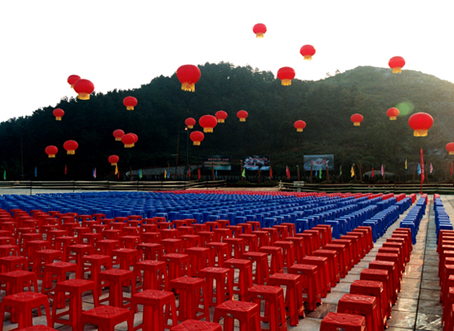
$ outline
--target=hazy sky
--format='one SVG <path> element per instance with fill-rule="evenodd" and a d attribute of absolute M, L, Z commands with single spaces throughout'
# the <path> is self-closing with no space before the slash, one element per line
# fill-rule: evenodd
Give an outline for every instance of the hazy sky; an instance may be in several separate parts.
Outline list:
<path fill-rule="evenodd" d="M 445 0 L 421 1 L 394 0 L 370 1 L 363 0 L 259 1 L 174 0 L 112 1 L 98 0 L 18 1 L 8 0 L 0 3 L 0 31 L 1 35 L 0 88 L 1 105 L 0 120 L 29 115 L 41 107 L 55 106 L 63 96 L 76 96 L 65 80 L 74 73 L 93 82 L 96 92 L 137 88 L 160 75 L 171 76 L 180 65 L 228 62 L 240 66 L 247 65 L 276 73 L 281 66 L 294 67 L 297 79 L 318 80 L 337 69 L 343 71 L 366 65 L 388 68 L 388 60 L 397 54 L 407 60 L 404 69 L 417 70 L 454 83 L 454 68 L 452 64 L 454 56 L 454 2 Z M 298 50 L 305 44 L 311 44 L 317 49 L 313 61 L 304 61 Z M 256 39 L 251 29 L 255 23 L 265 23 L 268 29 L 264 39 Z"/>

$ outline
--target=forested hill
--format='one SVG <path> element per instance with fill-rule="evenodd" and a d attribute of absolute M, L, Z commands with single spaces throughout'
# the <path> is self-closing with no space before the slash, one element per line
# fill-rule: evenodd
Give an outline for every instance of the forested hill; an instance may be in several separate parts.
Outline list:
<path fill-rule="evenodd" d="M 171 77 L 160 76 L 137 89 L 92 95 L 88 102 L 75 99 L 62 100 L 57 106 L 66 112 L 61 122 L 55 120 L 52 107 L 36 110 L 31 116 L 11 119 L 0 124 L 0 169 L 7 171 L 8 179 L 21 179 L 22 168 L 27 180 L 92 179 L 92 169 L 96 167 L 98 179 L 112 178 L 113 169 L 107 161 L 108 155 L 115 154 L 120 157 L 119 168 L 122 173 L 130 169 L 171 166 L 175 165 L 178 145 L 179 165 L 186 164 L 186 151 L 191 165 L 200 164 L 204 155 L 231 155 L 235 164 L 248 155 L 267 155 L 276 173 L 283 172 L 286 165 L 293 167 L 302 163 L 304 154 L 334 154 L 336 170 L 343 162 L 344 176 L 352 164 L 361 162 L 366 169 L 385 164 L 387 171 L 402 173 L 404 160 L 417 162 L 420 148 L 424 148 L 428 162 L 433 163 L 435 169 L 445 168 L 448 160 L 445 144 L 454 140 L 454 84 L 420 72 L 405 70 L 400 74 L 392 74 L 390 69 L 359 67 L 319 81 L 292 80 L 292 86 L 284 86 L 272 73 L 222 62 L 218 64 L 199 65 L 202 75 L 193 93 L 183 91 L 175 74 Z M 193 146 L 187 138 L 184 121 L 188 117 L 198 118 L 206 114 L 213 114 L 221 109 L 229 113 L 225 123 L 217 125 L 212 134 L 206 134 L 201 146 Z M 433 115 L 435 123 L 426 138 L 416 138 L 407 123 L 410 114 L 422 111 Z M 115 129 L 136 133 L 139 138 L 133 149 L 125 149 L 122 143 L 114 140 L 112 133 Z M 62 143 L 70 138 L 80 143 L 75 155 L 67 155 Z M 139 102 L 134 111 L 126 111 L 122 101 L 128 95 L 136 97 Z M 386 109 L 397 106 L 402 113 L 396 121 L 390 121 L 386 115 Z M 60 149 L 55 159 L 49 159 L 43 150 L 49 145 L 55 145 Z M 365 117 L 359 128 L 353 126 L 349 116 L 359 112 Z M 303 120 L 308 124 L 303 133 L 297 133 L 292 124 L 299 119 Z M 250 114 L 245 123 L 239 123 L 236 113 L 243 108 Z M 66 163 L 70 172 L 65 176 L 62 169 Z M 37 166 L 38 178 L 34 175 Z"/>

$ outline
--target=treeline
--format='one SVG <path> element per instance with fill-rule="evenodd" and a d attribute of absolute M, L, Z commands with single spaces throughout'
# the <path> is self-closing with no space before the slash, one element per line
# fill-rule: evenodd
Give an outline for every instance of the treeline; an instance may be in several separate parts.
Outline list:
<path fill-rule="evenodd" d="M 114 169 L 107 161 L 108 155 L 117 154 L 120 158 L 118 166 L 122 176 L 131 169 L 174 166 L 178 160 L 178 165 L 200 165 L 205 155 L 230 155 L 234 163 L 233 168 L 237 176 L 240 160 L 249 155 L 265 155 L 270 157 L 274 175 L 285 175 L 285 167 L 303 166 L 303 155 L 324 154 L 335 154 L 335 166 L 334 179 L 342 165 L 344 181 L 349 181 L 351 164 L 362 164 L 363 173 L 374 167 L 376 173 L 382 164 L 386 165 L 386 171 L 395 173 L 401 181 L 409 179 L 419 158 L 420 148 L 424 148 L 426 161 L 433 164 L 434 171 L 429 179 L 440 181 L 446 179 L 450 160 L 445 149 L 446 143 L 454 140 L 454 84 L 423 73 L 405 70 L 400 74 L 391 74 L 391 70 L 371 67 L 361 67 L 318 81 L 293 80 L 292 86 L 284 87 L 272 73 L 222 62 L 218 64 L 207 63 L 199 67 L 202 75 L 193 93 L 182 91 L 177 77 L 156 77 L 151 82 L 136 89 L 124 91 L 115 90 L 104 94 L 96 93 L 86 102 L 74 98 L 61 100 L 57 106 L 66 112 L 61 121 L 56 121 L 51 107 L 35 110 L 31 116 L 11 119 L 0 124 L 0 169 L 6 172 L 8 180 L 22 179 L 31 180 L 92 180 L 94 167 L 98 179 L 115 179 Z M 221 109 L 229 113 L 226 123 L 217 125 L 212 134 L 208 133 L 200 146 L 193 146 L 183 121 L 188 117 L 198 118 L 206 114 L 213 114 Z M 435 122 L 426 138 L 414 138 L 408 123 L 409 115 L 420 111 L 429 112 L 434 118 Z M 139 138 L 134 148 L 124 148 L 122 143 L 114 140 L 112 132 L 117 129 L 137 134 Z M 75 155 L 67 155 L 62 144 L 70 138 L 80 143 Z M 127 111 L 123 104 L 123 98 L 130 95 L 136 97 L 139 102 L 134 111 Z M 396 121 L 390 121 L 386 115 L 386 109 L 397 106 L 402 112 Z M 55 159 L 49 159 L 43 150 L 49 145 L 55 145 L 60 149 Z M 360 127 L 353 127 L 349 116 L 359 112 L 365 117 Z M 303 120 L 308 124 L 303 133 L 297 133 L 292 124 L 299 119 Z M 250 114 L 245 123 L 240 123 L 235 114 L 243 108 Z M 408 160 L 408 170 L 404 169 L 404 160 Z M 202 130 L 198 125 L 193 129 Z"/>

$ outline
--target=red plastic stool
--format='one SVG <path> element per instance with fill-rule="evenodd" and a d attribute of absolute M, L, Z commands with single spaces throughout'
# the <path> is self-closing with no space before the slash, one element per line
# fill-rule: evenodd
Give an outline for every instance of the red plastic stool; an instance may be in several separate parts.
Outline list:
<path fill-rule="evenodd" d="M 54 293 L 55 287 L 53 287 L 52 281 L 54 280 L 58 283 L 64 281 L 71 276 L 67 273 L 74 273 L 76 279 L 80 278 L 79 267 L 75 263 L 63 262 L 58 262 L 54 263 L 45 265 L 44 270 L 44 280 L 41 286 L 41 293 L 46 295 L 50 298 L 54 298 Z M 65 297 L 60 297 L 58 303 L 58 308 L 65 308 Z"/>
<path fill-rule="evenodd" d="M 312 245 L 313 249 L 312 251 L 314 251 L 322 247 L 322 240 L 320 232 L 322 230 L 317 230 L 314 228 L 312 229 L 303 231 L 302 234 L 309 234 L 311 235 L 309 244 Z"/>
<path fill-rule="evenodd" d="M 270 237 L 268 232 L 267 231 L 258 230 L 254 231 L 251 233 L 257 235 L 258 241 L 257 245 L 258 247 L 259 248 L 263 246 L 269 246 L 270 244 Z"/>
<path fill-rule="evenodd" d="M 243 254 L 243 259 L 251 260 L 253 267 L 252 267 L 253 271 L 253 280 L 254 284 L 260 285 L 264 285 L 267 281 L 269 277 L 268 258 L 268 254 L 263 252 L 247 252 Z M 255 262 L 255 268 L 254 267 Z"/>
<path fill-rule="evenodd" d="M 38 316 L 41 316 L 41 306 L 44 306 L 46 318 L 47 326 L 52 326 L 49 302 L 47 296 L 39 293 L 29 292 L 22 292 L 4 297 L 3 298 L 0 304 L 0 325 L 4 326 L 4 315 L 6 311 L 11 311 L 12 321 L 18 320 L 18 329 L 22 329 L 33 325 L 32 318 L 32 310 L 36 308 L 38 309 Z"/>
<path fill-rule="evenodd" d="M 251 234 L 252 232 L 252 224 L 245 222 L 247 223 L 242 223 L 236 224 L 242 227 L 242 234 Z"/>
<path fill-rule="evenodd" d="M 321 293 L 323 298 L 326 297 L 328 292 L 331 292 L 331 283 L 329 269 L 328 258 L 323 256 L 307 256 L 302 259 L 301 265 L 302 264 L 308 264 L 317 265 L 319 268 L 319 272 L 321 288 Z"/>
<path fill-rule="evenodd" d="M 258 238 L 256 234 L 249 233 L 249 234 L 244 233 L 242 234 L 241 234 L 237 237 L 244 240 L 244 253 L 249 252 L 257 252 L 258 250 Z"/>
<path fill-rule="evenodd" d="M 56 329 L 54 329 L 50 327 L 43 325 L 33 325 L 35 326 L 31 326 L 19 329 L 21 331 L 59 331 Z"/>
<path fill-rule="evenodd" d="M 34 265 L 36 254 L 37 251 L 42 250 L 49 249 L 51 245 L 49 241 L 45 240 L 30 240 L 32 241 L 27 241 L 24 243 L 24 247 L 23 256 L 27 257 L 29 262 L 29 266 L 32 266 L 34 270 Z"/>
<path fill-rule="evenodd" d="M 296 274 L 276 273 L 270 277 L 267 284 L 273 286 L 286 286 L 285 297 L 285 306 L 287 311 L 287 315 L 290 319 L 290 325 L 294 326 L 298 325 L 299 321 L 299 316 L 305 318 L 302 290 L 301 276 Z"/>
<path fill-rule="evenodd" d="M 185 235 L 181 235 L 180 238 L 183 242 L 183 250 L 185 253 L 187 249 L 195 247 L 201 247 L 201 237 L 198 235 L 191 234 L 187 234 Z"/>
<path fill-rule="evenodd" d="M 183 321 L 187 319 L 193 319 L 210 321 L 207 287 L 206 279 L 191 277 L 180 277 L 174 279 L 169 282 L 169 289 L 178 291 L 179 295 L 179 304 L 177 309 L 178 315 L 177 317 L 179 321 Z M 203 308 L 199 307 L 203 304 Z"/>
<path fill-rule="evenodd" d="M 179 234 L 177 229 L 171 228 L 167 228 L 169 229 L 160 229 L 160 231 L 162 239 L 179 239 Z M 158 225 L 159 227 L 159 224 Z"/>
<path fill-rule="evenodd" d="M 283 272 L 283 266 L 282 251 L 280 247 L 270 246 L 263 246 L 259 248 L 259 252 L 267 253 L 271 258 L 270 259 L 269 271 L 269 275 L 271 275 L 278 272 Z"/>
<path fill-rule="evenodd" d="M 347 252 L 346 245 L 327 244 L 324 249 L 337 251 L 339 264 L 338 265 L 340 276 L 342 278 L 344 278 L 348 272 L 348 262 L 347 264 L 348 259 L 346 259 Z"/>
<path fill-rule="evenodd" d="M 209 242 L 208 244 L 207 242 L 207 247 L 211 249 L 213 258 L 214 264 L 213 266 L 218 267 L 223 267 L 225 261 L 231 258 L 228 244 L 227 243 L 215 242 Z"/>
<path fill-rule="evenodd" d="M 390 298 L 393 305 L 396 303 L 399 290 L 400 290 L 400 282 L 398 278 L 397 271 L 397 269 L 395 263 L 390 261 L 378 261 L 377 260 L 369 262 L 369 269 L 375 269 L 384 270 L 388 271 L 388 273 L 390 280 L 391 294 Z"/>
<path fill-rule="evenodd" d="M 236 318 L 239 322 L 240 328 L 241 331 L 252 330 L 261 330 L 260 317 L 260 310 L 259 306 L 255 303 L 248 302 L 242 301 L 234 301 L 230 300 L 220 304 L 215 307 L 213 322 L 218 323 L 222 317 L 223 319 L 223 331 L 234 331 L 234 321 Z"/>
<path fill-rule="evenodd" d="M 136 226 L 126 226 L 122 229 L 123 233 L 122 231 L 123 236 L 129 237 L 130 236 L 138 236 L 140 237 L 141 232 L 141 228 Z M 128 221 L 128 225 L 130 223 L 131 221 Z"/>
<path fill-rule="evenodd" d="M 230 225 L 226 226 L 226 228 L 231 230 L 232 232 L 232 236 L 233 238 L 237 238 L 239 235 L 243 233 L 243 228 L 239 225 Z"/>
<path fill-rule="evenodd" d="M 352 231 L 366 231 L 366 240 L 368 244 L 369 250 L 370 251 L 374 246 L 373 240 L 372 227 L 368 226 L 359 226 Z"/>
<path fill-rule="evenodd" d="M 107 229 L 102 232 L 103 236 L 104 239 L 111 240 L 119 240 L 120 236 L 121 236 L 122 230 L 120 229 Z M 117 223 L 112 223 L 115 224 L 119 224 Z"/>
<path fill-rule="evenodd" d="M 0 257 L 11 256 L 19 256 L 20 250 L 19 246 L 17 245 L 0 245 Z"/>
<path fill-rule="evenodd" d="M 5 289 L 6 295 L 10 295 L 25 291 L 24 290 L 24 286 L 28 286 L 30 292 L 33 285 L 34 292 L 39 293 L 38 286 L 38 282 L 37 277 L 35 273 L 23 270 L 15 270 L 0 274 L 0 286 L 3 291 Z"/>
<path fill-rule="evenodd" d="M 96 244 L 98 240 L 102 240 L 102 233 L 98 233 L 89 232 L 82 234 L 81 235 L 81 242 L 79 243 L 91 245 L 96 248 Z"/>
<path fill-rule="evenodd" d="M 330 275 L 331 287 L 335 287 L 338 282 L 340 282 L 339 261 L 338 252 L 334 250 L 323 249 L 319 249 L 315 251 L 314 252 L 314 256 L 321 256 L 326 257 L 328 258 L 328 262 L 330 273 Z"/>
<path fill-rule="evenodd" d="M 230 225 L 230 221 L 228 220 L 219 220 L 215 221 L 218 222 L 219 226 L 222 228 L 224 228 Z"/>
<path fill-rule="evenodd" d="M 387 327 L 387 314 L 388 302 L 387 295 L 384 290 L 382 281 L 359 280 L 355 280 L 350 287 L 350 294 L 359 294 L 372 296 L 376 297 L 379 314 L 379 323 L 378 327 L 380 331 Z"/>
<path fill-rule="evenodd" d="M 261 229 L 261 225 L 259 221 L 249 221 L 245 222 L 248 223 L 252 225 L 252 231 L 260 231 Z"/>
<path fill-rule="evenodd" d="M 283 267 L 289 268 L 290 267 L 294 264 L 295 264 L 295 247 L 292 241 L 288 241 L 282 240 L 284 241 L 276 241 L 274 244 L 275 247 L 280 247 L 282 250 L 281 254 L 283 258 Z"/>
<path fill-rule="evenodd" d="M 90 245 L 80 244 L 74 244 L 76 245 L 71 245 L 67 248 L 66 257 L 66 262 L 73 262 L 77 264 L 80 268 L 81 275 L 84 271 L 84 267 L 82 262 L 82 258 L 87 255 L 91 255 L 94 254 L 94 247 Z"/>
<path fill-rule="evenodd" d="M 69 292 L 69 305 L 68 310 L 57 313 L 57 308 L 58 304 L 54 304 L 52 310 L 52 320 L 55 328 L 55 323 L 57 323 L 71 326 L 73 330 L 79 330 L 81 325 L 80 322 L 81 316 L 83 309 L 82 298 L 83 292 L 92 291 L 95 307 L 99 305 L 99 302 L 95 284 L 93 281 L 78 279 L 72 279 L 57 283 L 54 292 L 54 296 L 57 301 L 59 300 L 59 294 L 64 296 Z M 64 319 L 61 317 L 68 315 L 70 319 Z"/>
<path fill-rule="evenodd" d="M 230 259 L 224 262 L 224 267 L 232 269 L 233 276 L 234 280 L 233 287 L 233 293 L 239 295 L 240 300 L 245 300 L 245 295 L 248 289 L 253 286 L 252 275 L 252 263 L 250 260 L 238 259 Z M 239 281 L 235 282 L 236 278 Z M 238 273 L 235 272 L 238 271 Z"/>
<path fill-rule="evenodd" d="M 282 238 L 285 240 L 288 236 L 292 237 L 296 236 L 296 227 L 294 223 L 284 223 L 286 222 L 279 224 L 282 226 L 286 226 L 287 228 L 287 232 L 288 234 L 286 238 Z"/>
<path fill-rule="evenodd" d="M 295 255 L 296 263 L 300 263 L 300 262 L 304 256 L 305 258 L 306 254 L 304 240 L 302 237 L 290 236 L 284 240 L 293 242 L 293 243 L 295 247 Z"/>
<path fill-rule="evenodd" d="M 54 244 L 53 249 L 60 250 L 62 251 L 64 261 L 66 261 L 67 257 L 67 251 L 69 246 L 76 244 L 76 238 L 68 236 L 62 236 L 60 237 L 56 237 L 54 240 Z"/>
<path fill-rule="evenodd" d="M 212 231 L 214 234 L 214 236 L 213 241 L 218 242 L 222 242 L 227 238 L 232 238 L 232 230 L 227 228 L 216 228 Z"/>
<path fill-rule="evenodd" d="M 368 230 L 364 229 L 355 229 L 348 233 L 346 234 L 352 234 L 359 233 L 363 236 L 361 236 L 363 247 L 365 251 L 365 254 L 369 253 L 373 246 L 373 241 L 372 243 L 370 242 Z"/>
<path fill-rule="evenodd" d="M 63 252 L 60 250 L 50 249 L 46 249 L 44 250 L 36 251 L 35 254 L 35 259 L 33 265 L 33 270 L 37 275 L 38 279 L 42 279 L 43 277 L 43 269 L 45 265 L 63 260 Z"/>
<path fill-rule="evenodd" d="M 317 303 L 321 303 L 321 289 L 319 273 L 319 268 L 317 265 L 301 264 L 296 264 L 289 268 L 288 272 L 292 274 L 296 274 L 301 275 L 302 279 L 301 283 L 303 287 L 303 301 L 306 301 L 308 304 L 308 309 L 313 311 L 317 308 Z"/>
<path fill-rule="evenodd" d="M 126 321 L 128 324 L 128 331 L 134 331 L 133 320 L 133 316 L 132 312 L 128 309 L 124 308 L 102 305 L 89 310 L 85 311 L 81 314 L 80 323 L 79 323 L 82 330 L 83 331 L 86 324 L 98 326 L 98 330 L 107 331 L 114 331 L 116 325 Z"/>
<path fill-rule="evenodd" d="M 193 247 L 191 248 L 187 248 L 185 253 L 189 255 L 190 263 L 191 275 L 197 277 L 200 270 L 204 268 L 209 267 L 214 265 L 214 261 L 212 255 L 211 249 L 204 247 Z"/>
<path fill-rule="evenodd" d="M 340 239 L 336 239 L 332 241 L 332 242 L 337 244 L 342 242 L 347 243 L 348 241 L 349 245 L 350 256 L 353 261 L 352 267 L 354 266 L 353 265 L 358 263 L 361 259 L 361 255 L 359 243 L 360 243 L 358 237 L 354 236 L 350 236 L 343 235 Z"/>
<path fill-rule="evenodd" d="M 141 236 L 143 244 L 144 243 L 160 243 L 162 239 L 161 234 L 160 232 L 145 232 L 144 234 L 143 232 Z"/>
<path fill-rule="evenodd" d="M 277 239 L 277 240 L 282 241 L 289 236 L 288 229 L 288 227 L 284 225 L 273 225 L 273 229 L 274 228 L 278 230 Z"/>
<path fill-rule="evenodd" d="M 20 256 L 10 256 L 12 255 L 8 256 L 0 257 L 0 274 L 6 272 L 17 270 L 28 270 L 28 261 L 26 257 Z"/>
<path fill-rule="evenodd" d="M 47 233 L 46 240 L 51 242 L 51 246 L 52 248 L 56 248 L 55 245 L 55 240 L 57 237 L 61 237 L 68 236 L 68 231 L 60 229 L 55 229 L 57 230 L 52 230 L 48 232 Z M 72 236 L 71 238 L 73 238 Z M 75 241 L 75 238 L 74 239 Z"/>
<path fill-rule="evenodd" d="M 151 289 L 156 290 L 168 290 L 168 279 L 166 263 L 162 261 L 146 260 L 135 263 L 134 270 L 136 274 L 135 278 L 140 277 L 141 272 L 143 271 L 143 287 L 137 287 L 137 289 L 143 288 L 141 289 L 145 290 Z"/>
<path fill-rule="evenodd" d="M 119 265 L 120 270 L 121 269 L 128 270 L 135 265 L 135 263 L 139 261 L 141 256 L 138 250 L 136 249 L 124 248 L 120 248 L 112 251 L 111 257 L 112 259 L 112 265 Z"/>
<path fill-rule="evenodd" d="M 448 330 L 452 330 L 452 326 L 454 325 L 454 313 L 453 309 L 454 299 L 454 287 L 448 287 L 447 299 L 444 303 L 443 308 L 442 321 L 443 329 L 444 331 Z"/>
<path fill-rule="evenodd" d="M 206 279 L 207 284 L 208 298 L 209 302 L 209 306 L 217 306 L 217 305 L 233 298 L 233 270 L 229 268 L 223 268 L 209 267 L 200 270 L 199 277 Z M 214 292 L 214 288 L 216 288 L 216 295 Z M 214 282 L 216 282 L 216 287 L 214 286 Z"/>
<path fill-rule="evenodd" d="M 216 221 L 209 221 L 204 223 L 207 228 L 207 231 L 215 231 L 213 230 L 220 227 L 220 226 L 218 222 Z"/>
<path fill-rule="evenodd" d="M 367 248 L 368 246 L 366 241 L 366 237 L 364 233 L 362 232 L 356 231 L 349 231 L 345 237 L 349 238 L 352 237 L 356 237 L 357 239 L 358 254 L 360 255 L 360 259 L 362 259 L 367 253 Z M 341 239 L 344 239 L 344 235 L 343 237 L 342 235 Z"/>
<path fill-rule="evenodd" d="M 177 317 L 177 313 L 175 296 L 172 292 L 149 289 L 133 295 L 132 300 L 131 312 L 137 312 L 137 305 L 143 305 L 143 321 L 133 329 L 143 328 L 141 329 L 145 330 L 160 331 L 166 329 L 168 329 L 178 324 Z M 171 321 L 170 325 L 168 322 L 169 318 Z"/>
<path fill-rule="evenodd" d="M 184 276 L 191 276 L 191 272 L 189 255 L 183 254 L 171 253 L 173 254 L 167 254 L 162 256 L 161 260 L 165 262 L 167 266 L 168 270 L 168 279 L 170 280 Z"/>
<path fill-rule="evenodd" d="M 402 275 L 405 269 L 405 261 L 402 252 L 399 248 L 395 247 L 387 247 L 383 246 L 378 249 L 378 253 L 393 254 L 397 254 L 398 256 L 399 263 Z"/>
<path fill-rule="evenodd" d="M 284 294 L 283 289 L 279 286 L 256 285 L 248 289 L 246 296 L 246 300 L 250 302 L 254 302 L 261 306 L 262 299 L 265 303 L 265 316 L 260 316 L 261 322 L 269 323 L 269 331 L 287 331 L 287 326 L 284 301 Z"/>
<path fill-rule="evenodd" d="M 123 248 L 136 249 L 137 245 L 141 243 L 141 238 L 139 235 L 135 236 L 131 236 L 125 235 L 119 238 L 120 243 L 120 247 Z"/>
<path fill-rule="evenodd" d="M 366 318 L 366 326 L 368 331 L 383 331 L 380 328 L 381 325 L 379 308 L 377 304 L 377 300 L 374 296 L 355 294 L 344 294 L 338 302 L 337 313 L 346 313 L 362 315 Z"/>
<path fill-rule="evenodd" d="M 389 274 L 387 270 L 373 269 L 362 269 L 360 276 L 360 280 L 378 281 L 383 283 L 384 300 L 383 301 L 383 309 L 386 314 L 387 318 L 391 318 L 391 313 L 392 301 L 390 297 L 392 294 L 392 289 L 390 286 L 390 279 Z"/>
<path fill-rule="evenodd" d="M 332 230 L 330 225 L 323 224 L 319 224 L 312 228 L 320 232 L 321 232 L 321 246 L 324 247 L 332 241 Z"/>
<path fill-rule="evenodd" d="M 201 321 L 189 319 L 185 321 L 170 329 L 172 331 L 194 331 L 198 330 L 211 331 L 223 331 L 222 326 L 218 323 L 202 321 Z"/>
<path fill-rule="evenodd" d="M 136 246 L 140 253 L 141 251 L 142 258 L 140 259 L 145 260 L 156 260 L 156 261 L 160 260 L 163 254 L 163 252 L 162 245 L 157 243 L 142 243 Z"/>
<path fill-rule="evenodd" d="M 278 240 L 278 229 L 274 228 L 265 227 L 264 229 L 263 227 L 261 231 L 264 231 L 268 233 L 268 241 L 271 246 L 275 243 L 274 242 Z M 256 234 L 256 231 L 252 232 L 255 234 Z"/>
<path fill-rule="evenodd" d="M 185 226 L 177 226 L 176 228 L 178 229 L 180 237 L 183 235 L 193 235 L 195 233 L 194 228 L 193 226 L 189 226 L 183 225 Z"/>
<path fill-rule="evenodd" d="M 96 246 L 98 253 L 102 255 L 106 255 L 111 256 L 113 250 L 120 248 L 120 244 L 119 240 L 107 239 L 103 240 L 101 240 L 97 241 Z"/>
<path fill-rule="evenodd" d="M 201 246 L 204 247 L 208 247 L 208 243 L 215 241 L 214 238 L 214 234 L 213 232 L 205 231 L 198 231 L 200 232 L 196 232 L 201 238 Z"/>
<path fill-rule="evenodd" d="M 330 312 L 322 319 L 320 327 L 320 331 L 366 331 L 366 320 L 364 316 L 354 314 L 334 313 Z"/>
<path fill-rule="evenodd" d="M 199 232 L 207 232 L 207 226 L 204 224 L 193 224 L 194 232 L 197 234 L 199 234 Z"/>
<path fill-rule="evenodd" d="M 134 274 L 131 270 L 115 269 L 108 269 L 110 270 L 102 271 L 99 275 L 98 282 L 98 286 L 105 287 L 107 281 L 109 285 L 109 295 L 108 300 L 110 306 L 121 307 L 126 308 L 130 306 L 131 302 L 131 297 L 136 293 L 135 280 Z M 128 287 L 131 286 L 131 294 L 129 298 L 124 296 L 123 292 L 123 288 L 126 283 Z M 124 301 L 128 301 L 125 305 Z"/>
<path fill-rule="evenodd" d="M 237 237 L 233 238 L 225 238 L 223 243 L 227 243 L 229 248 L 231 258 L 240 259 L 241 259 L 243 254 L 245 251 L 245 243 L 244 239 L 238 237 L 238 234 Z"/>
<path fill-rule="evenodd" d="M 402 271 L 403 267 L 400 263 L 400 259 L 398 254 L 386 253 L 377 253 L 375 257 L 377 259 L 375 260 L 383 261 L 387 261 L 394 262 L 396 266 L 398 279 L 399 283 L 398 284 L 398 289 L 400 292 L 400 282 L 402 278 L 403 273 Z"/>
<path fill-rule="evenodd" d="M 112 269 L 112 260 L 110 256 L 97 254 L 87 255 L 82 258 L 82 262 L 84 265 L 84 269 L 85 271 L 81 278 L 85 280 L 85 273 L 89 273 L 90 275 L 88 279 L 92 280 L 95 284 L 97 288 L 97 297 L 101 296 L 101 286 L 99 286 L 99 275 L 102 271 Z"/>
<path fill-rule="evenodd" d="M 397 243 L 402 245 L 402 248 L 403 254 L 405 258 L 405 262 L 408 263 L 410 260 L 410 251 L 408 251 L 408 247 L 405 242 L 405 239 L 403 238 L 390 237 L 385 241 L 388 243 Z M 453 243 L 454 245 L 454 242 Z"/>
<path fill-rule="evenodd" d="M 159 242 L 162 246 L 164 255 L 165 254 L 169 254 L 174 253 L 183 254 L 184 250 L 183 244 L 183 240 L 182 239 L 168 238 L 167 239 L 163 239 Z"/>

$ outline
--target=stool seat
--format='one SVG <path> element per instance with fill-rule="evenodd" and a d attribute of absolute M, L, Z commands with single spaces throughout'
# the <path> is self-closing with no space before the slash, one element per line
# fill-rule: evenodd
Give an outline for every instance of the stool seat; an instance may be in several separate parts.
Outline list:
<path fill-rule="evenodd" d="M 203 269 L 199 271 L 199 277 L 205 278 L 207 282 L 208 292 L 209 305 L 215 307 L 219 304 L 233 298 L 233 270 L 229 268 L 208 267 Z M 216 281 L 216 287 L 214 285 L 214 281 Z M 216 289 L 216 293 L 214 293 L 215 287 Z"/>
<path fill-rule="evenodd" d="M 240 326 L 240 330 L 260 330 L 260 319 L 259 321 L 260 310 L 259 306 L 255 303 L 242 301 L 235 301 L 231 300 L 220 304 L 215 308 L 213 322 L 218 323 L 221 318 L 224 318 L 224 331 L 234 331 L 234 319 L 238 319 Z"/>
<path fill-rule="evenodd" d="M 178 325 L 174 293 L 166 291 L 148 289 L 133 295 L 132 301 L 131 312 L 137 312 L 137 305 L 143 305 L 143 322 L 134 328 L 136 329 L 141 328 L 144 330 L 163 330 Z M 171 324 L 166 323 L 169 319 L 173 320 Z M 165 317 L 163 313 L 165 307 Z"/>
<path fill-rule="evenodd" d="M 320 331 L 337 331 L 341 330 L 346 331 L 366 331 L 366 320 L 364 316 L 353 314 L 336 313 L 330 312 L 322 319 L 320 327 Z"/>
<path fill-rule="evenodd" d="M 202 321 L 188 319 L 170 329 L 172 331 L 196 331 L 200 330 L 207 331 L 222 331 L 222 326 L 218 323 Z"/>
<path fill-rule="evenodd" d="M 89 324 L 97 326 L 99 330 L 108 331 L 114 331 L 115 325 L 126 321 L 128 324 L 128 331 L 133 331 L 134 328 L 133 323 L 133 315 L 129 309 L 104 305 L 88 310 L 83 312 L 81 316 L 80 321 L 81 329 L 83 330 L 85 325 Z"/>
<path fill-rule="evenodd" d="M 183 321 L 187 319 L 193 319 L 210 321 L 207 287 L 206 279 L 191 277 L 181 277 L 173 279 L 169 283 L 169 289 L 176 290 L 180 293 L 179 305 L 177 309 L 178 313 L 178 320 Z M 199 307 L 203 304 L 203 308 Z"/>
<path fill-rule="evenodd" d="M 121 307 L 126 308 L 130 306 L 131 302 L 131 298 L 136 292 L 135 279 L 133 271 L 120 269 L 108 269 L 110 270 L 103 271 L 99 274 L 98 285 L 104 287 L 105 283 L 103 282 L 108 282 L 109 286 L 109 298 L 108 298 L 110 306 Z M 123 296 L 123 287 L 127 283 L 131 288 L 131 297 L 128 298 Z M 124 305 L 124 301 L 128 301 L 128 303 Z"/>

